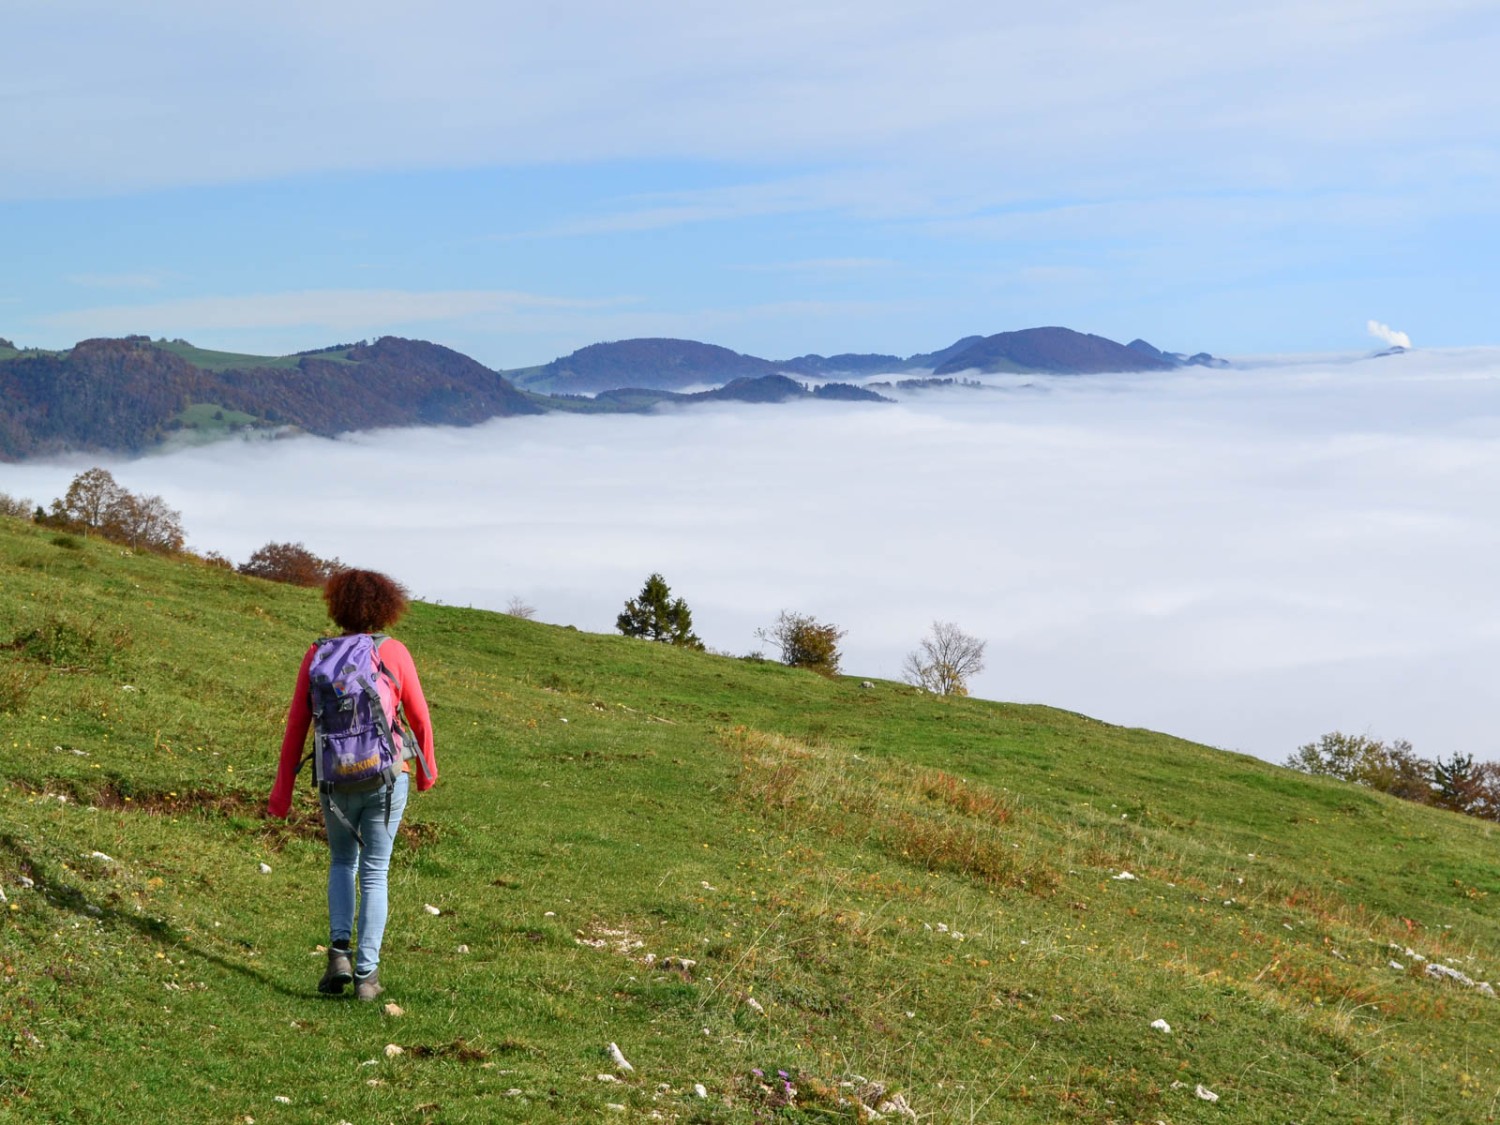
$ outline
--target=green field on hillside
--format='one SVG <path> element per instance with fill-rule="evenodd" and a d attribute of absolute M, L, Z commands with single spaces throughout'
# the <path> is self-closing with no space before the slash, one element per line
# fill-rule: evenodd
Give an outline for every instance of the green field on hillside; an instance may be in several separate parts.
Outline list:
<path fill-rule="evenodd" d="M 305 646 L 328 627 L 316 592 L 251 580 L 193 559 L 162 559 L 0 518 L 0 916 L 0 1120 L 103 1122 L 805 1122 L 889 1120 L 1031 1122 L 1476 1122 L 1493 1120 L 1500 1101 L 1500 999 L 1425 969 L 1439 963 L 1484 982 L 1500 957 L 1495 826 L 1156 734 L 1048 708 L 926 696 L 905 685 L 815 674 L 466 609 L 420 604 L 393 631 L 413 650 L 433 712 L 441 782 L 412 799 L 394 858 L 382 980 L 400 1013 L 316 994 L 326 937 L 325 852 L 312 794 L 301 784 L 290 823 L 263 817 L 293 675 Z"/>
<path fill-rule="evenodd" d="M 0 361 L 23 357 L 61 355 L 66 353 L 67 349 L 53 350 L 34 348 L 17 348 L 0 342 Z"/>
<path fill-rule="evenodd" d="M 297 368 L 304 355 L 266 356 L 226 352 L 200 348 L 184 340 L 159 339 L 152 342 L 154 346 L 178 356 L 197 367 L 216 372 L 239 369 L 270 368 Z M 347 347 L 309 354 L 305 357 L 338 362 L 350 362 Z"/>
<path fill-rule="evenodd" d="M 258 424 L 262 421 L 252 414 L 227 408 L 214 403 L 192 403 L 177 416 L 182 428 L 199 432 L 206 441 L 224 436 L 236 429 Z"/>

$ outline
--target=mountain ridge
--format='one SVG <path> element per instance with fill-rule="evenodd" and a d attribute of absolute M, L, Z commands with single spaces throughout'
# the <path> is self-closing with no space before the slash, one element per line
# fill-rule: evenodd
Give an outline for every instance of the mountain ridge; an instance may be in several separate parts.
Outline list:
<path fill-rule="evenodd" d="M 496 370 L 441 344 L 391 336 L 275 357 L 206 350 L 185 341 L 132 336 L 88 339 L 60 352 L 17 348 L 7 339 L 0 360 L 0 461 L 81 451 L 141 454 L 178 435 L 208 441 L 234 429 L 287 427 L 323 436 L 384 427 L 475 424 L 498 417 L 584 409 L 579 396 L 617 392 L 586 407 L 591 412 L 640 410 L 678 395 L 681 401 L 787 401 L 807 395 L 875 402 L 882 397 L 838 380 L 882 374 L 942 374 L 970 370 L 1062 375 L 1104 371 L 1166 370 L 1182 362 L 1216 361 L 1205 353 L 1186 359 L 1137 340 L 1129 346 L 1055 327 L 962 338 L 945 348 L 904 357 L 873 353 L 808 354 L 777 362 L 692 340 L 645 338 L 593 344 L 538 367 Z M 730 396 L 685 393 L 695 385 L 719 388 L 747 380 Z M 840 385 L 808 389 L 792 383 L 797 376 Z"/>

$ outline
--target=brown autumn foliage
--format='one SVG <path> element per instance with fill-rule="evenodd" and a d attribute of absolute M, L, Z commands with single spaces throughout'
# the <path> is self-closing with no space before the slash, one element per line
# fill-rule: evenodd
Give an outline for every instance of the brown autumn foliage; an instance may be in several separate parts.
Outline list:
<path fill-rule="evenodd" d="M 183 551 L 185 541 L 180 512 L 169 507 L 161 496 L 133 493 L 119 485 L 110 472 L 100 467 L 95 467 L 75 476 L 63 498 L 54 500 L 45 520 L 48 524 L 87 535 L 94 534 L 132 548 L 167 553 Z"/>
<path fill-rule="evenodd" d="M 323 560 L 300 543 L 286 543 L 270 542 L 256 550 L 247 562 L 238 568 L 239 573 L 278 582 L 307 587 L 320 587 L 335 573 L 343 569 L 343 564 L 336 558 Z"/>

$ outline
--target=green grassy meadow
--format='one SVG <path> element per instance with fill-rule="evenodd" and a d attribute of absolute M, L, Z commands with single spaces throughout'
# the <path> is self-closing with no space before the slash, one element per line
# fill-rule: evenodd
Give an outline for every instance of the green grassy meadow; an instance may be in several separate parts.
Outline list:
<path fill-rule="evenodd" d="M 178 356 L 194 366 L 217 372 L 238 369 L 271 368 L 297 368 L 304 355 L 264 356 L 242 353 L 233 353 L 200 348 L 185 341 L 160 339 L 153 341 L 155 347 Z M 347 348 L 337 348 L 311 354 L 307 357 L 335 362 L 350 362 Z"/>
<path fill-rule="evenodd" d="M 885 1119 L 945 1122 L 1484 1122 L 1500 1108 L 1500 999 L 1422 972 L 1441 960 L 1480 982 L 1499 974 L 1497 827 L 1168 737 L 1049 708 L 925 696 L 904 685 L 810 673 L 454 607 L 418 604 L 394 631 L 413 650 L 433 712 L 441 782 L 411 801 L 395 854 L 382 978 L 399 1012 L 315 993 L 326 935 L 326 855 L 312 793 L 300 784 L 291 822 L 263 816 L 293 677 L 305 645 L 327 628 L 318 594 L 0 518 L 0 915 L 0 1121 L 346 1123 L 650 1121 L 813 1122 Z M 606 1053 L 613 1042 L 635 1067 L 624 1071 Z"/>

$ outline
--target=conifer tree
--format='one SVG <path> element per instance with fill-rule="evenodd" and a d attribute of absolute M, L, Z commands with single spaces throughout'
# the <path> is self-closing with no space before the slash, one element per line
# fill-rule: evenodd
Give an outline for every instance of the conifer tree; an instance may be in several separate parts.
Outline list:
<path fill-rule="evenodd" d="M 697 650 L 705 648 L 703 642 L 692 631 L 691 613 L 683 598 L 672 599 L 669 587 L 660 573 L 653 573 L 646 580 L 639 594 L 625 603 L 624 611 L 617 616 L 617 628 L 624 636 L 639 637 Z"/>

